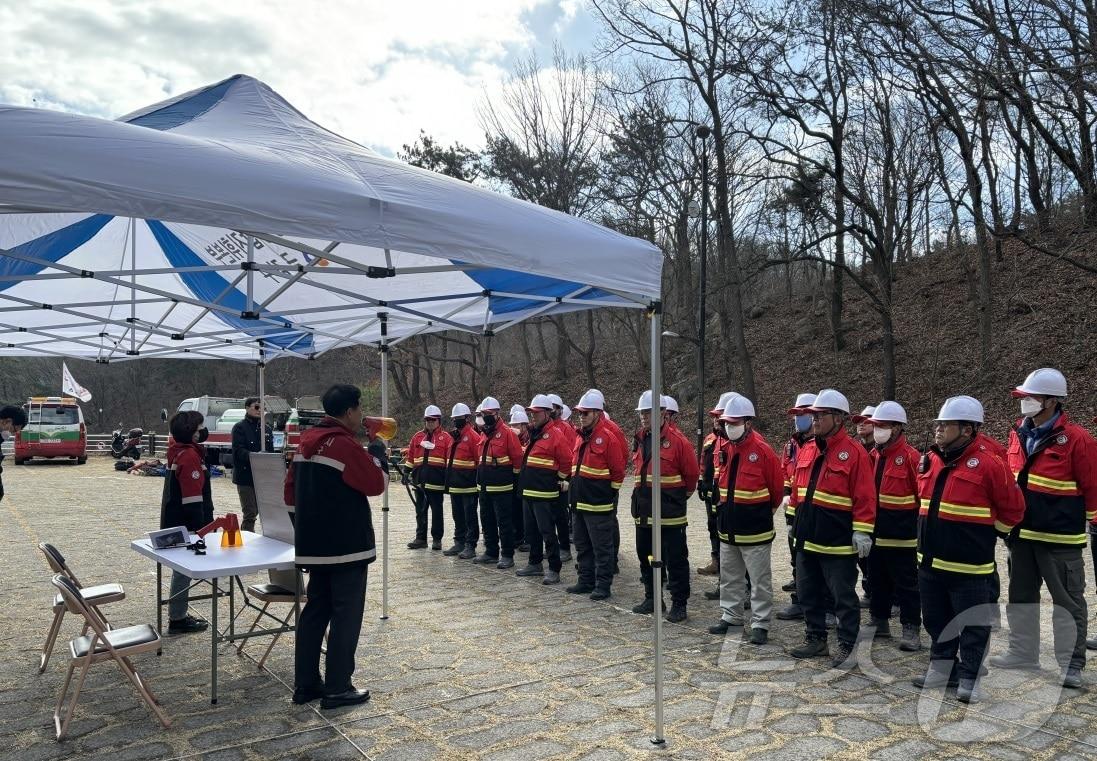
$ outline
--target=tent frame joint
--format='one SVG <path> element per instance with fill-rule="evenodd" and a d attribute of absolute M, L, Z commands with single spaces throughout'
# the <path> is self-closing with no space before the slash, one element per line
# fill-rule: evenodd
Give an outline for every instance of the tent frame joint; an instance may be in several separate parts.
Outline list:
<path fill-rule="evenodd" d="M 396 277 L 396 268 L 392 267 L 382 267 L 371 265 L 366 267 L 366 274 L 368 278 L 378 279 Z"/>

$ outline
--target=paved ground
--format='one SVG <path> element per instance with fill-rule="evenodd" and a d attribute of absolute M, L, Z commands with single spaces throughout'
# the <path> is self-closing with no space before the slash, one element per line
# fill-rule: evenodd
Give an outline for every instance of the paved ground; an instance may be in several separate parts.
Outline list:
<path fill-rule="evenodd" d="M 406 550 L 414 522 L 403 490 L 394 488 L 390 620 L 380 621 L 380 563 L 373 565 L 356 682 L 374 695 L 366 706 L 326 712 L 291 705 L 292 639 L 283 638 L 262 672 L 256 669 L 257 643 L 241 657 L 223 648 L 219 705 L 209 705 L 209 636 L 195 635 L 167 639 L 163 657 L 141 656 L 136 663 L 159 694 L 175 726 L 163 731 L 111 665 L 94 668 L 71 728 L 71 739 L 54 742 L 51 712 L 66 666 L 62 647 L 41 677 L 35 666 L 49 620 L 50 575 L 35 545 L 46 540 L 60 548 L 84 582 L 123 581 L 128 599 L 110 608 L 114 623 L 153 622 L 154 567 L 127 547 L 130 540 L 156 525 L 161 480 L 115 473 L 105 459 L 94 459 L 85 466 L 51 465 L 6 468 L 7 495 L 0 506 L 9 544 L 0 558 L 5 590 L 0 607 L 5 657 L 0 660 L 0 759 L 106 758 L 313 759 L 359 758 L 616 759 L 661 755 L 677 758 L 975 758 L 1036 759 L 1097 757 L 1097 705 L 1088 691 L 1060 693 L 1049 669 L 1035 676 L 992 671 L 987 684 L 991 699 L 976 707 L 964 707 L 950 694 L 919 695 L 908 680 L 923 668 L 926 654 L 901 654 L 891 642 L 862 643 L 860 667 L 849 673 L 828 670 L 823 660 L 795 664 L 783 651 L 803 637 L 800 623 L 775 622 L 769 646 L 754 648 L 735 633 L 725 639 L 706 634 L 718 611 L 699 594 L 713 583 L 695 576 L 689 622 L 666 626 L 666 746 L 653 747 L 652 619 L 628 612 L 640 595 L 630 527 L 626 527 L 620 577 L 608 604 L 564 594 L 575 568 L 565 568 L 564 585 L 548 587 L 427 551 Z M 694 567 L 708 555 L 700 508 L 690 529 Z M 213 496 L 220 510 L 238 507 L 231 483 L 219 478 Z M 779 541 L 774 548 L 775 587 L 789 579 L 787 550 Z M 1002 636 L 995 634 L 994 652 L 1003 649 Z M 63 632 L 76 636 L 71 618 Z"/>

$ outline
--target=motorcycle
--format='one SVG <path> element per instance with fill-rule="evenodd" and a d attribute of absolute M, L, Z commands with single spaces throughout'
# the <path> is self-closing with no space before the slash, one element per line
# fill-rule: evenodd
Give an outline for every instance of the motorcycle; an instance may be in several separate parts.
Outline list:
<path fill-rule="evenodd" d="M 142 452 L 142 440 L 145 432 L 140 428 L 131 428 L 124 436 L 120 424 L 118 429 L 112 431 L 111 454 L 114 459 L 126 457 L 133 459 L 140 459 Z"/>

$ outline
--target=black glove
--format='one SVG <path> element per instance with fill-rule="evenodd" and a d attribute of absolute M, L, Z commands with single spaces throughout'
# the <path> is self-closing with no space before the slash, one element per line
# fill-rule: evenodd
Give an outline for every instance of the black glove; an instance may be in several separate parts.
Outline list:
<path fill-rule="evenodd" d="M 389 473 L 389 466 L 387 449 L 383 441 L 379 437 L 367 445 L 367 452 L 377 460 L 383 472 Z"/>

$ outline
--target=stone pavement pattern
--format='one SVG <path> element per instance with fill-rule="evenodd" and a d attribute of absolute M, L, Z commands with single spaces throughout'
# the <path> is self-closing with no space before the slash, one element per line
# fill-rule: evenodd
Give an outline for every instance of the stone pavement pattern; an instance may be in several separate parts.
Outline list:
<path fill-rule="evenodd" d="M 620 759 L 659 756 L 684 759 L 930 758 L 1035 759 L 1097 758 L 1097 705 L 1088 691 L 1059 692 L 1049 667 L 1037 675 L 993 671 L 987 684 L 991 700 L 967 709 L 949 695 L 920 696 L 908 680 L 924 668 L 927 653 L 903 654 L 890 642 L 862 642 L 859 668 L 849 673 L 829 670 L 823 660 L 795 663 L 783 653 L 803 637 L 800 622 L 774 622 L 769 646 L 753 648 L 736 629 L 724 639 L 704 631 L 718 616 L 717 606 L 700 595 L 715 582 L 694 575 L 689 621 L 666 627 L 666 746 L 653 747 L 653 677 L 651 619 L 628 612 L 641 596 L 631 525 L 623 524 L 622 573 L 607 604 L 565 594 L 564 587 L 575 579 L 574 565 L 565 567 L 562 585 L 551 587 L 431 552 L 406 550 L 415 523 L 406 495 L 397 483 L 392 488 L 390 620 L 381 622 L 381 562 L 372 565 L 356 682 L 374 695 L 365 706 L 325 712 L 291 704 L 292 637 L 282 638 L 262 671 L 255 664 L 266 642 L 253 640 L 242 658 L 222 647 L 219 705 L 209 704 L 209 635 L 168 638 L 161 658 L 142 655 L 135 660 L 175 723 L 164 731 L 111 663 L 93 668 L 66 741 L 54 742 L 51 714 L 66 665 L 66 645 L 61 641 L 45 674 L 37 675 L 37 657 L 49 623 L 52 588 L 36 543 L 48 540 L 62 551 L 84 583 L 123 581 L 128 597 L 108 610 L 116 625 L 154 621 L 155 567 L 128 548 L 129 541 L 157 524 L 160 479 L 114 473 L 108 460 L 95 458 L 84 466 L 49 464 L 5 468 L 7 495 L 0 505 L 9 544 L 0 559 L 5 589 L 0 606 L 5 655 L 0 661 L 0 759 L 110 758 L 114 761 L 163 758 L 258 759 Z M 691 568 L 706 563 L 708 550 L 701 505 L 691 506 Z M 213 482 L 218 513 L 239 509 L 234 489 L 224 477 Z M 774 588 L 789 580 L 787 547 L 781 540 L 774 545 Z M 68 617 L 61 638 L 76 636 L 76 623 Z M 995 634 L 992 653 L 1004 648 L 1002 632 Z"/>

